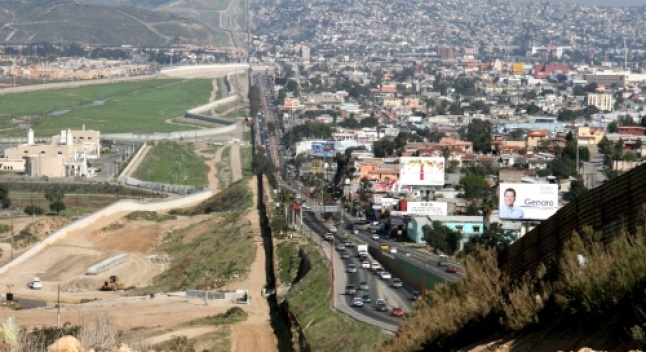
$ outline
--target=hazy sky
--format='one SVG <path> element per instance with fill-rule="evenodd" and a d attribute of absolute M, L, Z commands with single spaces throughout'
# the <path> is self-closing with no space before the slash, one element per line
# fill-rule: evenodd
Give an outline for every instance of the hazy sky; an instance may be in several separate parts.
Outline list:
<path fill-rule="evenodd" d="M 590 5 L 609 6 L 637 6 L 646 5 L 646 0 L 556 0 L 554 1 L 569 3 L 573 3 Z"/>

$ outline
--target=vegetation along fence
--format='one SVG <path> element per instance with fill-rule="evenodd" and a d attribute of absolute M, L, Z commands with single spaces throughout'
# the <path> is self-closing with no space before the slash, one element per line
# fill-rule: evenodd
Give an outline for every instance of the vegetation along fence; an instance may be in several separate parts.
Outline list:
<path fill-rule="evenodd" d="M 562 208 L 555 214 L 517 241 L 507 249 L 498 255 L 499 268 L 511 278 L 517 279 L 526 273 L 533 273 L 542 262 L 548 269 L 554 269 L 558 263 L 559 255 L 565 242 L 570 238 L 574 231 L 581 232 L 584 226 L 589 226 L 596 231 L 602 232 L 604 242 L 608 242 L 613 238 L 623 232 L 634 233 L 639 226 L 643 226 L 645 221 L 642 208 L 646 202 L 646 165 L 641 165 L 625 174 L 583 194 Z"/>

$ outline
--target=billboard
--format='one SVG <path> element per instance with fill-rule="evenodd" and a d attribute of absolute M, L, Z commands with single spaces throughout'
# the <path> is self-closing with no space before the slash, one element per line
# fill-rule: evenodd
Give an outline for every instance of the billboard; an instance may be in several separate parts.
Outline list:
<path fill-rule="evenodd" d="M 513 220 L 529 219 L 534 220 L 545 220 L 555 213 L 558 209 L 558 185 L 554 184 L 504 184 L 500 184 L 499 205 L 499 218 Z"/>
<path fill-rule="evenodd" d="M 404 193 L 412 193 L 412 187 L 408 186 L 403 186 L 399 181 L 386 179 L 384 180 L 377 179 L 375 182 L 375 192 Z"/>
<path fill-rule="evenodd" d="M 334 141 L 327 142 L 312 142 L 311 153 L 309 154 L 313 157 L 335 157 L 335 152 Z"/>
<path fill-rule="evenodd" d="M 407 204 L 407 213 L 410 214 L 430 216 L 446 216 L 448 212 L 448 202 L 412 202 L 408 201 Z"/>
<path fill-rule="evenodd" d="M 401 157 L 399 163 L 400 167 L 399 176 L 399 180 L 402 185 L 414 185 L 427 186 L 436 185 L 440 186 L 444 185 L 445 177 L 444 178 L 445 166 L 444 158 L 440 157 Z"/>

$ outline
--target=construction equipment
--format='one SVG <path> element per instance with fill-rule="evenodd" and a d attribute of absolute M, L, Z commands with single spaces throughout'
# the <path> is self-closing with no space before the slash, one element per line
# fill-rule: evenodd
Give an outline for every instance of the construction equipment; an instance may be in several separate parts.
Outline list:
<path fill-rule="evenodd" d="M 105 281 L 103 286 L 99 289 L 102 291 L 113 291 L 122 290 L 125 288 L 125 284 L 121 281 L 120 280 L 118 276 L 114 275 L 111 275 L 109 281 Z"/>

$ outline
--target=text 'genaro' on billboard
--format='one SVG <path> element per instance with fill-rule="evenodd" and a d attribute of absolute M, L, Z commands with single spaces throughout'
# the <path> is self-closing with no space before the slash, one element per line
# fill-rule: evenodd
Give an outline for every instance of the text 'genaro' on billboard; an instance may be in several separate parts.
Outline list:
<path fill-rule="evenodd" d="M 400 167 L 399 176 L 399 182 L 403 185 L 444 185 L 444 180 L 445 162 L 443 157 L 401 157 L 399 163 Z"/>
<path fill-rule="evenodd" d="M 547 219 L 558 210 L 558 185 L 554 184 L 504 184 L 500 184 L 499 207 L 499 215 L 500 219 L 519 219 L 542 220 Z"/>

